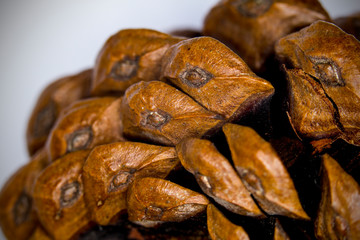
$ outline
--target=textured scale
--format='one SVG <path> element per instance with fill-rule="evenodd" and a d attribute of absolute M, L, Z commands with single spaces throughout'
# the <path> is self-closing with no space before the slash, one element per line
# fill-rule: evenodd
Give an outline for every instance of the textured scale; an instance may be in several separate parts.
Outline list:
<path fill-rule="evenodd" d="M 149 81 L 159 79 L 160 73 L 160 63 L 164 53 L 170 46 L 184 39 L 182 38 L 173 36 L 153 30 L 147 29 L 127 29 L 120 31 L 109 38 L 104 45 L 97 58 L 94 70 L 94 75 L 91 90 L 92 95 L 102 95 L 118 93 L 124 93 L 127 88 L 133 84 L 140 81 Z"/>
<path fill-rule="evenodd" d="M 267 81 L 257 76 L 253 73 L 242 59 L 222 43 L 210 37 L 200 37 L 182 41 L 168 49 L 162 61 L 162 78 L 167 79 L 188 94 L 207 109 L 220 115 L 227 119 L 236 119 L 246 114 L 249 109 L 272 97 L 274 90 L 273 86 Z"/>
<path fill-rule="evenodd" d="M 48 85 L 42 92 L 37 101 L 29 120 L 26 133 L 27 144 L 30 155 L 32 155 L 45 144 L 47 138 L 62 110 L 77 100 L 85 98 L 89 96 L 89 91 L 92 73 L 92 69 L 88 69 L 75 75 L 65 77 L 57 80 Z"/>
<path fill-rule="evenodd" d="M 124 140 L 122 133 L 122 123 L 120 119 L 120 110 L 121 98 L 103 97 L 105 98 L 92 98 L 76 102 L 62 112 L 61 118 L 59 118 L 49 136 L 47 143 L 47 150 L 52 161 L 53 161 L 67 153 L 74 152 L 79 150 L 90 149 L 98 145 L 118 141 Z"/>
<path fill-rule="evenodd" d="M 48 234 L 54 239 L 69 239 L 77 237 L 81 232 L 90 227 L 90 219 L 88 210 L 84 198 L 84 190 L 82 178 L 83 166 L 90 150 L 84 150 L 67 154 L 53 163 L 40 174 L 36 182 L 34 189 L 34 204 L 36 208 L 37 214 L 42 225 Z"/>
<path fill-rule="evenodd" d="M 201 137 L 206 136 L 220 128 L 223 123 L 222 118 L 216 114 L 209 111 L 204 108 L 187 95 L 173 87 L 165 83 L 158 81 L 152 81 L 150 82 L 140 82 L 131 86 L 126 92 L 123 99 L 121 109 L 121 113 L 124 129 L 124 135 L 132 139 L 141 139 L 164 145 L 175 145 L 183 139 L 187 137 Z"/>
<path fill-rule="evenodd" d="M 287 0 L 223 0 L 213 7 L 206 17 L 203 29 L 204 34 L 210 36 L 214 37 L 229 45 L 249 66 L 255 72 L 263 72 L 266 70 L 271 70 L 267 65 L 267 61 L 271 60 L 274 53 L 274 46 L 277 40 L 286 35 L 308 25 L 317 20 L 330 20 L 329 16 L 317 0 L 303 0 L 299 1 Z"/>
<path fill-rule="evenodd" d="M 333 120 L 328 122 L 335 122 L 340 131 L 339 137 L 351 144 L 360 145 L 360 57 L 358 53 L 360 52 L 360 42 L 351 35 L 347 34 L 333 24 L 322 21 L 318 21 L 307 27 L 281 39 L 276 46 L 276 52 L 279 58 L 284 62 L 288 63 L 288 68 L 292 68 L 301 69 L 304 74 L 312 78 L 323 92 L 322 96 L 326 97 L 334 107 Z M 315 137 L 319 138 L 328 137 L 328 134 L 315 126 L 311 126 L 313 132 L 318 132 Z M 289 114 L 293 125 L 299 125 L 300 120 L 297 116 Z M 314 106 L 301 110 L 306 114 L 314 110 Z M 289 111 L 297 111 L 298 104 L 290 103 L 294 109 Z M 297 126 L 295 129 L 301 135 L 303 134 Z M 308 98 L 313 97 L 305 94 L 301 97 Z M 296 91 L 291 94 L 302 94 Z M 301 84 L 297 87 L 301 90 Z M 297 81 L 302 82 L 301 78 Z M 314 101 L 314 105 L 318 103 Z"/>
<path fill-rule="evenodd" d="M 301 69 L 290 69 L 286 71 L 288 83 L 288 93 L 289 103 L 288 116 L 295 131 L 303 138 L 318 140 L 318 139 L 327 138 L 337 139 L 341 135 L 341 131 L 338 126 L 334 117 L 336 110 L 333 104 L 326 96 L 326 94 L 319 83 L 315 81 L 312 77 L 308 75 Z"/>
<path fill-rule="evenodd" d="M 231 124 L 225 124 L 223 130 L 227 139 L 235 167 L 245 185 L 263 210 L 270 215 L 282 215 L 293 218 L 297 218 L 309 220 L 309 218 L 302 208 L 296 189 L 290 176 L 277 154 L 270 144 L 264 140 L 251 128 L 243 126 Z"/>
<path fill-rule="evenodd" d="M 234 224 L 227 219 L 213 204 L 209 204 L 207 208 L 207 224 L 210 237 L 214 240 L 248 240 L 250 239 L 244 229 L 240 226 Z"/>
<path fill-rule="evenodd" d="M 166 180 L 148 177 L 146 178 L 142 178 L 136 181 L 129 190 L 127 199 L 129 220 L 137 224 L 147 227 L 153 227 L 164 222 L 179 222 L 194 216 L 206 210 L 206 208 L 209 202 L 205 196 L 201 194 Z"/>
<path fill-rule="evenodd" d="M 28 239 L 37 226 L 38 218 L 35 210 L 33 196 L 33 189 L 37 178 L 41 172 L 49 163 L 47 155 L 43 148 L 32 157 L 31 161 L 14 173 L 1 189 L 0 196 L 0 222 L 4 235 L 9 239 L 14 239 L 23 240 Z"/>
<path fill-rule="evenodd" d="M 204 193 L 211 197 L 222 206 L 235 213 L 248 216 L 262 216 L 261 212 L 251 197 L 248 191 L 231 165 L 226 158 L 221 155 L 210 141 L 191 138 L 183 141 L 176 146 L 179 158 L 185 169 L 193 174 Z"/>
<path fill-rule="evenodd" d="M 323 178 L 322 185 L 322 197 L 315 226 L 318 239 L 359 239 L 360 235 L 360 185 L 353 179 L 351 175 L 347 174 L 335 160 L 327 154 L 323 156 L 323 170 L 322 174 Z"/>
<path fill-rule="evenodd" d="M 120 142 L 99 146 L 93 149 L 84 166 L 84 170 L 83 177 L 84 185 L 87 190 L 85 193 L 85 199 L 93 220 L 99 224 L 106 225 L 117 220 L 117 218 L 122 211 L 126 210 L 126 196 L 128 187 L 138 178 L 147 177 L 152 177 L 165 178 L 173 169 L 179 165 L 179 161 L 176 155 L 175 149 L 171 147 L 165 147 L 133 142 Z"/>

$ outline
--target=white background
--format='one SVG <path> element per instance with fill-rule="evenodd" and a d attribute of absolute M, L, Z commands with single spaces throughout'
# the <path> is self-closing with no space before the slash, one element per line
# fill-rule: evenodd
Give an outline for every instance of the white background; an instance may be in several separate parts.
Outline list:
<path fill-rule="evenodd" d="M 38 96 L 44 87 L 52 81 L 62 76 L 76 73 L 93 65 L 98 52 L 108 37 L 121 29 L 128 28 L 150 28 L 165 32 L 180 28 L 190 28 L 200 29 L 205 15 L 218 0 L 107 0 L 103 1 L 87 0 L 64 0 L 60 1 L 38 0 L 0 0 L 0 147 L 0 189 L 13 172 L 28 161 L 25 139 L 25 133 L 27 121 Z M 358 0 L 322 0 L 323 5 L 328 11 L 332 17 L 336 17 L 360 11 L 360 4 Z M 0 230 L 0 239 L 4 239 Z"/>

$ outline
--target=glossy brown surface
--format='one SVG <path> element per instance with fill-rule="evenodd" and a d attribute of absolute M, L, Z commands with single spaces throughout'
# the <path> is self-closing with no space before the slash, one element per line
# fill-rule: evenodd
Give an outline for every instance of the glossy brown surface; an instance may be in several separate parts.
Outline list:
<path fill-rule="evenodd" d="M 341 131 L 334 117 L 337 111 L 330 99 L 327 97 L 325 92 L 321 85 L 310 76 L 305 73 L 302 69 L 290 69 L 286 71 L 288 86 L 289 105 L 287 113 L 289 120 L 295 132 L 299 135 L 300 139 L 312 139 L 314 147 L 318 146 L 319 150 L 321 150 L 321 145 L 330 143 L 336 139 L 341 135 Z M 322 142 L 321 139 L 327 140 Z"/>
<path fill-rule="evenodd" d="M 171 147 L 165 147 L 133 142 L 122 142 L 99 146 L 93 149 L 84 166 L 83 180 L 86 191 L 85 194 L 86 203 L 94 221 L 102 225 L 108 225 L 112 220 L 116 220 L 116 217 L 121 211 L 126 210 L 126 197 L 127 189 L 136 178 L 149 177 L 165 178 L 179 163 L 176 154 L 175 149 Z"/>
<path fill-rule="evenodd" d="M 277 40 L 286 35 L 308 25 L 317 20 L 329 20 L 329 16 L 317 0 L 263 0 L 257 1 L 253 0 L 249 1 L 241 0 L 224 0 L 219 3 L 210 11 L 205 20 L 203 31 L 205 35 L 209 35 L 229 44 L 251 68 L 255 72 L 263 71 L 267 60 L 274 54 L 274 45 Z"/>
<path fill-rule="evenodd" d="M 5 236 L 9 239 L 17 239 L 19 240 L 28 239 L 38 224 L 38 219 L 33 204 L 33 190 L 36 179 L 48 163 L 46 152 L 44 150 L 40 150 L 32 157 L 31 161 L 14 173 L 1 189 L 0 196 L 0 225 Z"/>
<path fill-rule="evenodd" d="M 360 235 L 360 186 L 350 175 L 346 173 L 336 161 L 328 155 L 323 155 L 323 169 L 322 176 L 323 174 L 322 189 L 322 197 L 316 222 L 316 234 L 318 239 L 359 239 Z"/>
<path fill-rule="evenodd" d="M 92 95 L 101 95 L 115 93 L 123 93 L 128 87 L 137 82 L 142 81 L 149 81 L 159 79 L 160 73 L 160 62 L 163 55 L 170 46 L 182 40 L 183 38 L 176 37 L 150 29 L 129 29 L 122 30 L 110 37 L 105 44 L 99 54 L 95 63 L 93 80 L 92 85 Z"/>
<path fill-rule="evenodd" d="M 196 180 L 204 193 L 213 198 L 217 202 L 229 210 L 235 213 L 248 216 L 261 216 L 262 214 L 251 197 L 249 192 L 246 188 L 233 168 L 226 158 L 221 155 L 210 141 L 192 138 L 190 139 L 186 139 L 176 146 L 179 158 L 184 168 L 195 176 Z"/>
<path fill-rule="evenodd" d="M 201 194 L 166 180 L 155 178 L 143 178 L 134 182 L 128 193 L 128 208 L 129 220 L 137 224 L 147 227 L 152 227 L 165 222 L 181 222 L 202 212 L 205 210 L 209 202 L 205 196 Z"/>
<path fill-rule="evenodd" d="M 299 69 L 297 74 L 290 73 L 288 80 L 290 87 L 289 101 L 292 109 L 289 109 L 289 117 L 296 131 L 300 136 L 307 137 L 314 139 L 329 138 L 333 140 L 337 138 L 341 138 L 351 144 L 360 145 L 360 54 L 360 42 L 355 39 L 352 35 L 347 34 L 334 25 L 323 21 L 318 21 L 308 27 L 281 39 L 276 46 L 276 51 L 279 58 L 288 65 L 288 69 Z M 307 102 L 312 101 L 312 104 L 307 107 L 302 100 L 295 101 L 292 99 L 303 99 Z M 306 94 L 307 90 L 314 94 Z"/>
<path fill-rule="evenodd" d="M 90 222 L 89 212 L 86 207 L 84 199 L 84 190 L 82 176 L 82 169 L 89 152 L 87 150 L 70 153 L 54 162 L 44 170 L 38 178 L 34 188 L 34 204 L 40 221 L 42 225 L 52 238 L 57 239 L 70 239 L 76 236 L 89 226 Z"/>
<path fill-rule="evenodd" d="M 44 150 L 11 178 L 0 193 L 0 225 L 8 239 L 77 239 L 81 240 L 108 239 L 265 239 L 360 239 L 360 189 L 359 185 L 360 153 L 360 57 L 359 42 L 332 24 L 317 22 L 293 34 L 282 37 L 318 19 L 329 19 L 317 0 L 223 0 L 209 14 L 205 26 L 214 36 L 225 40 L 227 46 L 211 37 L 181 38 L 146 29 L 130 29 L 121 31 L 110 37 L 99 54 L 94 69 L 54 82 L 42 94 L 32 116 L 28 129 L 39 145 L 47 138 Z M 247 64 L 272 83 L 258 77 Z M 278 59 L 274 58 L 274 44 L 277 40 L 276 51 Z M 319 153 L 325 153 L 322 167 Z M 243 60 L 232 49 L 245 55 Z M 339 160 L 341 166 L 328 156 Z M 321 186 L 321 170 L 324 179 Z"/>
<path fill-rule="evenodd" d="M 132 85 L 126 92 L 123 99 L 121 110 L 122 119 L 124 128 L 124 135 L 133 139 L 141 139 L 164 145 L 175 145 L 183 139 L 187 137 L 200 137 L 205 136 L 219 128 L 223 122 L 220 116 L 207 110 L 197 103 L 187 95 L 173 87 L 165 83 L 158 81 L 142 82 Z"/>
<path fill-rule="evenodd" d="M 90 149 L 98 145 L 119 141 L 123 141 L 122 132 L 122 124 L 120 118 L 120 110 L 121 98 L 103 97 L 105 98 L 93 98 L 76 102 L 63 111 L 63 113 L 56 123 L 47 141 L 47 149 L 52 161 L 53 161 L 67 153 L 85 149 Z"/>
<path fill-rule="evenodd" d="M 170 81 L 190 96 L 207 109 L 220 115 L 227 119 L 235 119 L 243 115 L 256 105 L 272 96 L 274 89 L 268 81 L 258 77 L 253 73 L 242 59 L 222 43 L 210 37 L 201 37 L 192 39 L 185 40 L 169 48 L 164 57 L 162 63 L 162 78 Z"/>
<path fill-rule="evenodd" d="M 270 144 L 261 138 L 254 130 L 249 127 L 231 124 L 226 124 L 223 128 L 226 137 L 230 148 L 232 157 L 235 167 L 246 187 L 252 194 L 262 209 L 267 213 L 271 215 L 282 215 L 293 218 L 310 219 L 302 208 L 295 188 L 292 179 L 275 151 Z"/>
<path fill-rule="evenodd" d="M 77 100 L 85 98 L 89 95 L 89 91 L 92 72 L 92 68 L 81 72 L 75 75 L 65 77 L 57 80 L 48 85 L 42 92 L 38 99 L 32 112 L 28 123 L 26 135 L 29 154 L 32 155 L 45 144 L 47 138 L 61 111 L 69 105 Z"/>
<path fill-rule="evenodd" d="M 210 236 L 212 240 L 246 240 L 250 239 L 244 229 L 240 226 L 234 224 L 225 217 L 213 204 L 209 204 L 207 208 L 207 221 L 208 229 Z"/>

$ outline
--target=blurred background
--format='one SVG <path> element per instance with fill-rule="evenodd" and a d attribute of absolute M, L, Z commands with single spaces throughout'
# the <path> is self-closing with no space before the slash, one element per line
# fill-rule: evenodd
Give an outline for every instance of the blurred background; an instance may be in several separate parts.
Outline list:
<path fill-rule="evenodd" d="M 121 0 L 109 0 L 105 1 L 93 0 L 64 0 L 60 1 L 34 0 L 23 1 L 19 0 L 0 0 L 0 7 L 0 136 L 0 188 L 17 169 L 28 161 L 28 156 L 25 141 L 25 132 L 28 119 L 38 96 L 46 85 L 60 77 L 76 73 L 93 65 L 98 52 L 108 37 L 121 29 L 128 28 L 151 28 L 159 31 L 168 32 L 176 29 L 191 28 L 200 30 L 205 16 L 212 6 L 216 4 L 219 0 L 184 0 L 180 1 L 158 0 Z M 324 7 L 333 18 L 346 15 L 360 11 L 360 2 L 356 0 L 320 0 Z M 4 238 L 0 230 L 0 240 Z"/>

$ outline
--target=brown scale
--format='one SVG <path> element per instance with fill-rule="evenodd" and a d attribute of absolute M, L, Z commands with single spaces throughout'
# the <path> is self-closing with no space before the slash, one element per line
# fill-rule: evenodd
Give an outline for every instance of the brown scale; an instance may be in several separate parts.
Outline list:
<path fill-rule="evenodd" d="M 101 50 L 96 60 L 91 90 L 92 95 L 102 95 L 116 93 L 123 93 L 128 87 L 137 82 L 142 81 L 147 81 L 159 79 L 160 71 L 160 62 L 165 51 L 172 45 L 184 39 L 149 29 L 128 29 L 120 31 L 109 38 Z"/>
<path fill-rule="evenodd" d="M 93 98 L 76 102 L 63 111 L 50 134 L 47 143 L 47 149 L 52 161 L 53 161 L 67 153 L 85 149 L 90 149 L 98 145 L 119 141 L 123 141 L 122 132 L 122 124 L 120 118 L 120 112 L 121 98 L 103 97 L 105 98 Z"/>
<path fill-rule="evenodd" d="M 229 44 L 250 67 L 254 72 L 262 72 L 266 70 L 266 62 L 271 59 L 274 52 L 274 46 L 277 40 L 286 35 L 308 25 L 317 20 L 330 20 L 328 14 L 317 0 L 224 0 L 217 4 L 208 14 L 205 20 L 203 29 L 204 35 L 209 35 Z"/>
<path fill-rule="evenodd" d="M 179 158 L 184 168 L 195 176 L 196 180 L 204 193 L 213 198 L 217 202 L 229 210 L 235 213 L 248 216 L 264 216 L 253 200 L 248 191 L 231 165 L 226 158 L 221 155 L 210 141 L 192 138 L 183 141 L 176 146 Z"/>
<path fill-rule="evenodd" d="M 339 137 L 341 131 L 334 117 L 337 114 L 336 109 L 330 99 L 328 99 L 325 92 L 319 83 L 301 69 L 288 69 L 286 73 L 288 84 L 288 109 L 287 114 L 294 131 L 298 134 L 300 139 L 310 139 L 319 141 L 324 138 L 324 144 L 330 142 Z"/>
<path fill-rule="evenodd" d="M 270 144 L 264 140 L 251 128 L 243 126 L 231 124 L 226 124 L 223 128 L 231 153 L 235 167 L 242 180 L 247 188 L 263 210 L 270 215 L 281 215 L 294 218 L 309 220 L 309 218 L 302 208 L 298 195 L 291 178 L 285 167 L 275 151 Z"/>
<path fill-rule="evenodd" d="M 360 146 L 360 54 L 360 42 L 351 35 L 347 34 L 333 24 L 322 21 L 318 21 L 307 27 L 281 39 L 276 46 L 276 52 L 279 58 L 287 64 L 287 70 L 289 86 L 289 118 L 295 130 L 299 136 L 325 142 L 324 144 L 314 142 L 314 145 L 321 150 L 322 145 L 335 140 L 340 137 L 351 144 Z M 305 103 L 310 101 L 311 98 L 313 102 L 307 106 Z M 311 92 L 306 95 L 306 91 Z M 299 99 L 297 102 L 293 99 Z"/>
<path fill-rule="evenodd" d="M 157 178 L 146 177 L 135 181 L 129 190 L 127 199 L 129 220 L 137 224 L 147 227 L 153 227 L 165 222 L 180 222 L 192 217 L 206 210 L 206 208 L 209 202 L 205 196 L 176 184 L 169 181 Z"/>
<path fill-rule="evenodd" d="M 360 239 L 360 185 L 348 174 L 347 174 L 335 160 L 327 154 L 323 156 L 323 170 L 322 174 L 323 178 L 322 185 L 322 196 L 315 227 L 315 232 L 318 239 L 350 239 Z"/>
<path fill-rule="evenodd" d="M 173 169 L 179 165 L 179 161 L 176 155 L 175 149 L 171 147 L 165 147 L 133 142 L 120 142 L 99 146 L 93 149 L 84 166 L 83 180 L 86 191 L 85 194 L 85 199 L 93 220 L 99 224 L 106 225 L 117 220 L 117 215 L 126 209 L 126 195 L 128 187 L 135 179 L 145 177 L 154 177 L 163 178 L 167 176 Z"/>
<path fill-rule="evenodd" d="M 38 99 L 32 113 L 28 123 L 26 135 L 29 154 L 32 155 L 45 144 L 47 138 L 61 111 L 69 105 L 77 100 L 88 97 L 92 73 L 92 69 L 88 69 L 77 74 L 59 79 L 53 82 L 44 89 Z"/>
<path fill-rule="evenodd" d="M 248 240 L 250 239 L 247 234 L 245 230 L 240 226 L 234 224 L 225 217 L 213 204 L 209 204 L 207 208 L 207 223 L 208 229 L 211 239 L 216 240 Z"/>
<path fill-rule="evenodd" d="M 167 84 L 159 81 L 154 81 L 150 82 L 140 82 L 131 86 L 126 92 L 123 99 L 121 110 L 122 119 L 124 128 L 124 136 L 132 138 L 141 139 L 164 145 L 175 145 L 186 137 L 201 137 L 210 135 L 220 127 L 223 123 L 222 118 L 218 115 L 207 110 L 197 103 L 191 98 L 182 92 Z"/>
<path fill-rule="evenodd" d="M 72 152 L 66 155 L 54 162 L 42 172 L 38 178 L 34 188 L 34 203 L 40 222 L 48 234 L 54 239 L 70 239 L 75 237 L 90 226 L 90 216 L 84 200 L 84 189 L 82 180 L 83 166 L 90 150 Z"/>
<path fill-rule="evenodd" d="M 14 239 L 19 240 L 28 239 L 38 224 L 38 219 L 33 204 L 33 190 L 35 182 L 41 172 L 49 163 L 45 149 L 41 149 L 32 157 L 31 161 L 21 168 L 15 173 L 12 176 L 4 185 L 0 193 L 0 224 L 4 234 L 9 239 Z"/>
<path fill-rule="evenodd" d="M 192 39 L 185 40 L 169 48 L 164 57 L 162 63 L 162 78 L 168 80 L 188 94 L 205 108 L 222 116 L 226 119 L 235 119 L 245 114 L 250 109 L 268 99 L 274 94 L 274 87 L 267 81 L 258 77 L 253 73 L 242 59 L 222 43 L 210 37 L 200 37 Z"/>

